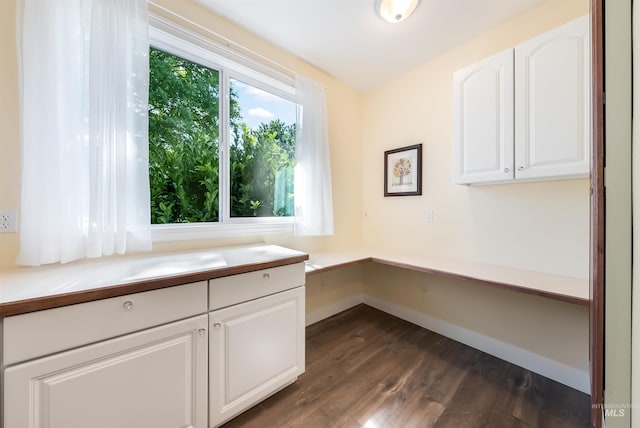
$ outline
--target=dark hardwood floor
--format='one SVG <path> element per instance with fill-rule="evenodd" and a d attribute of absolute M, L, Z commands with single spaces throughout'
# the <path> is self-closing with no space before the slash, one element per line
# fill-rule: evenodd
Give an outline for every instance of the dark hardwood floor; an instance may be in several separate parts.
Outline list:
<path fill-rule="evenodd" d="M 306 343 L 306 372 L 293 384 L 227 423 L 224 427 L 299 427 L 310 428 L 339 427 L 390 428 L 429 427 L 506 427 L 590 427 L 590 396 L 529 371 L 365 305 L 360 305 L 308 327 Z"/>

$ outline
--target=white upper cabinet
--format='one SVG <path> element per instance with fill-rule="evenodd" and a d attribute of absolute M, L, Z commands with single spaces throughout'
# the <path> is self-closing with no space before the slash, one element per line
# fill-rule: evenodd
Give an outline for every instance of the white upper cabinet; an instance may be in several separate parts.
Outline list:
<path fill-rule="evenodd" d="M 590 64 L 589 21 L 587 15 L 459 71 L 454 74 L 454 168 L 455 182 L 459 184 L 507 182 L 515 180 L 534 180 L 588 177 L 590 162 Z"/>
<path fill-rule="evenodd" d="M 585 16 L 530 40 L 515 47 L 515 86 L 516 114 L 515 127 L 517 147 L 516 152 L 516 178 L 523 179 L 558 177 L 585 177 L 589 175 L 590 155 L 590 62 L 589 21 Z"/>
<path fill-rule="evenodd" d="M 454 118 L 455 164 L 454 169 L 456 183 L 489 182 L 513 179 L 513 99 L 513 49 L 509 49 L 459 71 L 454 74 L 454 92 L 456 111 Z"/>

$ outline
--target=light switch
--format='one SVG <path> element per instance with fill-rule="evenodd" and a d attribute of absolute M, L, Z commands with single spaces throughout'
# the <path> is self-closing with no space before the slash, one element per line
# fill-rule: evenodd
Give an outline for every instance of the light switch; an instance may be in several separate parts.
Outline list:
<path fill-rule="evenodd" d="M 433 223 L 433 211 L 430 210 L 426 212 L 425 217 L 425 221 L 428 223 Z"/>

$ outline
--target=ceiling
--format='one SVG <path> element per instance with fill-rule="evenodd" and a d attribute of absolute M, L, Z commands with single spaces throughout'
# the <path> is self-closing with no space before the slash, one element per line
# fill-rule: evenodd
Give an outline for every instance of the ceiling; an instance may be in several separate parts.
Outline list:
<path fill-rule="evenodd" d="M 196 0 L 218 14 L 266 40 L 326 71 L 343 82 L 360 91 L 367 91 L 388 80 L 403 73 L 505 21 L 543 2 L 543 0 L 422 0 L 413 14 L 403 22 L 392 24 L 382 20 L 374 9 L 375 0 Z"/>

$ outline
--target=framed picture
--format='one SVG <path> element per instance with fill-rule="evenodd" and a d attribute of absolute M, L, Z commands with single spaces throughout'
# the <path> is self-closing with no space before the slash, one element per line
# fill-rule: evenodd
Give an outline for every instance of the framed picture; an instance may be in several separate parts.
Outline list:
<path fill-rule="evenodd" d="M 384 196 L 401 196 L 422 195 L 422 144 L 418 144 L 387 151 L 384 152 Z"/>

